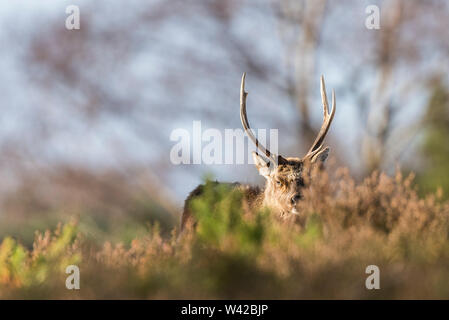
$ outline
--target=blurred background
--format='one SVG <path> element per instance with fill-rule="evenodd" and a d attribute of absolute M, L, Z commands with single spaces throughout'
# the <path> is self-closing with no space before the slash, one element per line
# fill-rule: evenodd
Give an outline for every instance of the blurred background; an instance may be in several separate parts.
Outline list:
<path fill-rule="evenodd" d="M 111 1 L 16 0 L 0 2 L 0 109 L 0 238 L 9 233 L 31 244 L 35 228 L 45 228 L 75 216 L 86 233 L 99 240 L 117 234 L 117 240 L 128 242 L 144 230 L 147 221 L 158 221 L 166 232 L 178 223 L 183 199 L 209 173 L 221 181 L 263 182 L 253 167 L 248 165 L 173 165 L 168 155 L 175 142 L 170 141 L 170 133 L 178 127 L 192 131 L 192 121 L 201 120 L 203 128 L 239 128 L 239 87 L 242 73 L 247 71 L 248 113 L 253 128 L 279 128 L 279 153 L 288 156 L 301 156 L 308 148 L 321 124 L 322 113 L 319 94 L 319 76 L 324 73 L 328 90 L 335 88 L 337 99 L 337 113 L 326 142 L 332 147 L 331 157 L 340 165 L 349 167 L 354 176 L 361 179 L 376 169 L 391 173 L 398 164 L 404 172 L 416 172 L 416 183 L 421 193 L 438 190 L 448 199 L 449 191 L 449 4 L 442 1 L 379 1 L 257 0 L 147 0 Z M 65 29 L 66 7 L 72 4 L 80 6 L 81 30 Z M 370 4 L 380 7 L 380 29 L 366 29 L 367 9 Z"/>

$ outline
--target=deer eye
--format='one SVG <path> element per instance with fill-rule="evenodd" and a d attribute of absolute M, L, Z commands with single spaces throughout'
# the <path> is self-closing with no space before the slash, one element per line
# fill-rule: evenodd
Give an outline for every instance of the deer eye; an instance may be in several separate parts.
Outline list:
<path fill-rule="evenodd" d="M 280 186 L 281 185 L 281 181 L 280 180 L 276 180 L 276 185 Z"/>

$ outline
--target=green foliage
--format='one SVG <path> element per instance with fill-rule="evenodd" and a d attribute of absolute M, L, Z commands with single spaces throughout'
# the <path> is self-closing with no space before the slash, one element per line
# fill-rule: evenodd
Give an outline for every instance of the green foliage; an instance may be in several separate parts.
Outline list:
<path fill-rule="evenodd" d="M 24 290 L 30 289 L 31 287 L 40 285 L 52 279 L 61 277 L 66 267 L 71 264 L 76 264 L 81 262 L 81 255 L 73 250 L 77 233 L 77 227 L 73 224 L 67 224 L 62 227 L 59 227 L 52 235 L 49 231 L 44 234 L 37 233 L 34 245 L 33 251 L 29 251 L 15 240 L 9 237 L 4 238 L 0 246 L 0 288 L 8 288 L 13 290 L 17 288 Z"/>
<path fill-rule="evenodd" d="M 424 139 L 421 146 L 421 157 L 424 162 L 424 168 L 417 176 L 417 182 L 423 192 L 431 192 L 436 190 L 441 186 L 444 198 L 449 198 L 449 145 L 448 141 L 449 135 L 449 91 L 444 85 L 442 81 L 438 80 L 433 83 L 433 91 L 428 103 L 427 110 L 424 120 Z"/>
<path fill-rule="evenodd" d="M 209 246 L 213 246 L 218 248 L 222 245 L 232 246 L 233 249 L 243 255 L 252 254 L 260 248 L 266 228 L 267 214 L 261 213 L 256 214 L 250 219 L 247 214 L 246 218 L 242 206 L 242 194 L 237 190 L 232 189 L 228 184 L 218 184 L 208 180 L 205 185 L 204 194 L 200 197 L 194 200 L 192 204 L 192 209 L 198 222 L 197 232 L 198 240 L 202 245 Z"/>

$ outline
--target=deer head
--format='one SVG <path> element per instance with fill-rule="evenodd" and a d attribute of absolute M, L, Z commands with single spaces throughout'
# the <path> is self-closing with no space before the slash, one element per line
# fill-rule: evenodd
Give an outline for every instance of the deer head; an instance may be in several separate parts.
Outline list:
<path fill-rule="evenodd" d="M 323 75 L 321 78 L 321 95 L 324 113 L 322 126 L 315 140 L 306 155 L 302 158 L 290 157 L 285 157 L 274 154 L 259 142 L 253 133 L 248 121 L 246 110 L 246 98 L 248 93 L 245 90 L 245 80 L 246 74 L 243 74 L 242 78 L 240 94 L 240 116 L 243 127 L 247 135 L 261 152 L 268 160 L 267 161 L 260 155 L 256 152 L 252 153 L 256 167 L 261 175 L 266 179 L 266 184 L 264 194 L 264 205 L 276 209 L 283 215 L 290 213 L 297 214 L 297 204 L 301 197 L 301 190 L 304 186 L 304 179 L 305 169 L 316 164 L 323 164 L 329 153 L 329 147 L 323 147 L 323 141 L 329 129 L 335 113 L 336 107 L 335 94 L 332 90 L 332 109 L 330 113 Z"/>

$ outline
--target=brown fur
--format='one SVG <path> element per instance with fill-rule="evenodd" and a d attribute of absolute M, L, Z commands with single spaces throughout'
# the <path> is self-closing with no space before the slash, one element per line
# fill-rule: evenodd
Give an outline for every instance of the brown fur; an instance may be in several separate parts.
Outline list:
<path fill-rule="evenodd" d="M 273 164 L 264 160 L 259 154 L 253 152 L 253 157 L 256 167 L 261 175 L 266 179 L 265 188 L 261 188 L 248 185 L 243 185 L 239 183 L 227 183 L 230 187 L 237 188 L 243 192 L 245 201 L 250 209 L 258 209 L 262 207 L 266 207 L 277 213 L 281 218 L 288 218 L 298 213 L 297 208 L 298 202 L 302 197 L 302 190 L 305 186 L 304 181 L 304 176 L 312 166 L 318 165 L 321 169 L 324 161 L 325 161 L 330 148 L 325 148 L 317 158 L 321 161 L 311 161 L 307 159 L 293 158 L 286 158 L 280 157 L 277 167 L 270 168 Z M 203 194 L 204 189 L 204 185 L 200 185 L 189 194 L 185 202 L 181 223 L 181 231 L 190 223 L 194 226 L 193 216 L 190 207 L 190 202 L 195 198 Z M 214 182 L 215 186 L 221 183 Z"/>

